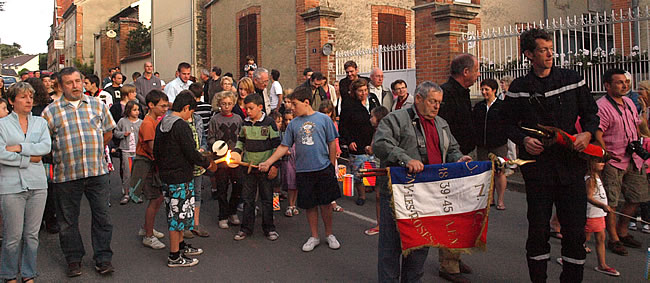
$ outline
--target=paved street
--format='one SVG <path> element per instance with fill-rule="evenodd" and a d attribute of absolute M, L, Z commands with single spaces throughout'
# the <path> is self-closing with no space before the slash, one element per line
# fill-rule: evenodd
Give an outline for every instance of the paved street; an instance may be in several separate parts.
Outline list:
<path fill-rule="evenodd" d="M 65 277 L 66 265 L 58 244 L 58 236 L 42 232 L 38 259 L 42 282 L 136 282 L 171 281 L 220 282 L 376 282 L 377 236 L 368 237 L 362 231 L 372 226 L 369 220 L 375 217 L 375 196 L 370 197 L 364 206 L 356 206 L 351 198 L 342 198 L 339 203 L 346 209 L 346 213 L 335 213 L 334 230 L 342 246 L 338 251 L 330 250 L 324 240 L 313 252 L 305 253 L 300 249 L 309 234 L 304 213 L 292 218 L 283 217 L 282 212 L 275 212 L 275 220 L 280 239 L 272 243 L 263 237 L 258 216 L 254 236 L 237 243 L 232 238 L 238 228 L 224 230 L 217 227 L 217 204 L 205 191 L 201 215 L 201 222 L 211 234 L 209 238 L 194 238 L 189 242 L 204 249 L 205 253 L 199 257 L 200 262 L 196 267 L 171 269 L 166 266 L 167 249 L 155 250 L 143 247 L 136 233 L 143 221 L 145 204 L 119 206 L 118 178 L 116 173 L 112 180 L 114 187 L 111 197 L 113 204 L 111 208 L 114 229 L 112 246 L 114 251 L 113 263 L 116 269 L 114 274 L 104 278 L 96 274 L 93 268 L 92 252 L 90 237 L 90 216 L 86 201 L 82 208 L 81 227 L 87 254 L 83 261 L 82 276 L 71 279 Z M 507 211 L 491 210 L 489 225 L 487 252 L 477 252 L 462 258 L 474 269 L 474 273 L 468 276 L 473 282 L 528 282 L 524 251 L 527 224 L 525 216 L 525 194 L 509 191 L 506 195 Z M 642 249 L 629 249 L 630 255 L 623 257 L 607 253 L 608 263 L 623 274 L 618 279 L 598 273 L 593 270 L 597 262 L 595 253 L 588 255 L 585 270 L 585 282 L 642 282 L 645 254 Z M 440 282 L 437 272 L 438 266 L 436 250 L 431 248 L 426 266 L 424 282 Z M 558 282 L 560 266 L 553 261 L 549 265 L 550 282 Z M 560 255 L 560 241 L 551 239 L 553 260 Z M 163 212 L 158 214 L 156 226 L 157 230 L 165 231 L 166 224 Z M 647 244 L 650 236 L 638 232 L 632 234 Z M 520 189 L 520 185 L 510 183 L 510 189 Z M 163 242 L 168 243 L 167 234 Z"/>

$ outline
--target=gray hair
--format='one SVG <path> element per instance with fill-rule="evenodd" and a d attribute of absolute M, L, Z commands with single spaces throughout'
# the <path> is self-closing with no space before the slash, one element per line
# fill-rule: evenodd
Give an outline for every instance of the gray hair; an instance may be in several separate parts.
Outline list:
<path fill-rule="evenodd" d="M 369 75 L 371 76 L 376 74 L 378 71 L 382 71 L 382 70 L 376 67 L 373 67 Z"/>
<path fill-rule="evenodd" d="M 500 82 L 505 82 L 509 84 L 511 84 L 514 80 L 515 79 L 511 76 L 507 75 L 505 76 L 500 79 Z"/>
<path fill-rule="evenodd" d="M 210 75 L 210 72 L 206 69 L 202 69 L 201 72 L 201 74 L 208 76 Z"/>
<path fill-rule="evenodd" d="M 428 96 L 430 92 L 438 92 L 442 93 L 443 91 L 439 85 L 431 81 L 426 81 L 421 83 L 417 86 L 415 90 L 415 94 L 421 96 L 425 100 Z"/>
<path fill-rule="evenodd" d="M 464 53 L 457 56 L 452 60 L 451 65 L 450 72 L 452 76 L 462 75 L 464 71 L 466 68 L 470 68 L 470 69 L 474 67 L 474 62 L 475 56 L 467 53 Z"/>
<path fill-rule="evenodd" d="M 269 74 L 268 73 L 270 72 L 267 69 L 260 67 L 256 69 L 253 74 L 253 78 L 258 79 L 260 79 L 263 73 Z"/>
<path fill-rule="evenodd" d="M 8 90 L 7 97 L 7 101 L 14 102 L 17 95 L 24 92 L 29 92 L 32 94 L 36 93 L 34 89 L 29 83 L 25 82 L 21 82 L 23 81 L 13 84 Z"/>

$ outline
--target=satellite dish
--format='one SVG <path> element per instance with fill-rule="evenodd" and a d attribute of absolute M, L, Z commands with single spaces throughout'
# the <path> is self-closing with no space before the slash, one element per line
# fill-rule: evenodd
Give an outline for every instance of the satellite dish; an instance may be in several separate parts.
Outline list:
<path fill-rule="evenodd" d="M 114 30 L 109 30 L 106 32 L 106 36 L 110 38 L 114 38 L 118 35 L 117 34 Z"/>
<path fill-rule="evenodd" d="M 227 153 L 228 149 L 228 144 L 221 140 L 217 140 L 213 145 L 212 148 L 213 152 L 218 156 L 223 156 Z"/>

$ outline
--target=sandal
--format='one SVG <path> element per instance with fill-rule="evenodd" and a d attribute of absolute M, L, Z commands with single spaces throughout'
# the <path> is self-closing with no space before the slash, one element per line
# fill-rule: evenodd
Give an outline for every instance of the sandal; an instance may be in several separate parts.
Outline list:
<path fill-rule="evenodd" d="M 588 247 L 587 248 L 586 244 L 583 244 L 583 246 L 585 250 L 586 253 L 589 254 L 593 251 Z"/>
<path fill-rule="evenodd" d="M 297 215 L 300 214 L 300 212 L 294 205 L 293 210 L 292 212 L 295 217 Z"/>
<path fill-rule="evenodd" d="M 616 276 L 614 277 L 620 276 L 620 272 L 619 272 L 615 269 L 611 267 L 610 267 L 603 269 L 599 268 L 601 267 L 596 266 L 594 269 L 595 271 L 606 274 L 612 276 Z"/>
<path fill-rule="evenodd" d="M 340 205 L 336 204 L 333 208 L 333 211 L 336 212 L 343 212 L 344 210 Z"/>
<path fill-rule="evenodd" d="M 496 206 L 497 211 L 498 210 L 506 210 L 506 209 L 505 205 L 500 205 L 502 204 Z"/>
<path fill-rule="evenodd" d="M 287 208 L 285 212 L 285 216 L 288 217 L 292 217 L 294 216 L 293 211 L 294 208 L 290 206 L 288 207 Z"/>
<path fill-rule="evenodd" d="M 123 195 L 123 196 L 120 201 L 120 205 L 125 205 L 129 202 L 130 198 L 128 194 L 127 194 Z"/>

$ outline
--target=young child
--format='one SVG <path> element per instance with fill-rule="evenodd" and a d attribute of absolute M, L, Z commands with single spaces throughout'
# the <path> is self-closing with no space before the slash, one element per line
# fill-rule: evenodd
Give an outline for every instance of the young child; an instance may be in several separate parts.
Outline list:
<path fill-rule="evenodd" d="M 8 103 L 5 98 L 0 98 L 0 118 L 2 118 L 8 116 L 9 113 L 8 108 Z"/>
<path fill-rule="evenodd" d="M 280 135 L 280 140 L 282 137 L 282 132 L 280 131 L 283 127 L 283 118 L 281 114 L 279 113 L 277 109 L 274 109 L 269 115 L 269 116 L 275 123 Z M 274 194 L 279 193 L 281 193 L 281 188 L 282 184 L 281 183 L 282 167 L 278 165 L 278 170 L 277 177 L 271 180 L 271 185 Z"/>
<path fill-rule="evenodd" d="M 336 121 L 336 115 L 334 110 L 334 106 L 332 102 L 328 100 L 324 100 L 319 107 L 319 112 L 324 114 L 331 118 L 334 123 L 335 127 L 338 133 L 338 125 Z M 336 203 L 336 201 L 332 201 L 331 204 L 333 211 L 338 212 L 342 212 L 345 210 L 341 206 Z M 335 141 L 336 147 L 336 153 L 337 159 L 341 154 L 341 150 L 339 144 L 339 140 L 338 137 Z M 336 169 L 338 167 L 338 163 L 334 163 Z M 336 173 L 338 174 L 338 168 Z"/>
<path fill-rule="evenodd" d="M 244 121 L 234 152 L 242 154 L 242 161 L 255 165 L 269 158 L 280 144 L 280 136 L 275 122 L 262 111 L 264 102 L 262 97 L 258 94 L 249 94 L 244 100 L 246 110 L 249 116 Z M 257 169 L 242 167 L 242 197 L 244 205 L 243 218 L 239 232 L 234 236 L 234 240 L 242 240 L 252 234 L 255 220 L 255 204 L 256 194 L 259 194 L 262 204 L 262 225 L 263 231 L 268 240 L 273 241 L 277 240 L 279 236 L 273 222 L 273 216 L 271 180 L 277 176 L 277 168 L 280 164 L 274 164 L 267 175 Z"/>
<path fill-rule="evenodd" d="M 288 194 L 288 201 L 289 203 L 285 212 L 285 216 L 290 217 L 297 215 L 300 213 L 296 206 L 296 202 L 298 194 L 296 183 L 295 150 L 295 146 L 293 146 L 282 159 L 281 172 L 283 189 L 287 190 Z M 294 117 L 292 110 L 288 110 L 284 113 L 282 129 L 282 137 L 284 137 L 288 125 Z"/>
<path fill-rule="evenodd" d="M 255 62 L 255 57 L 251 55 L 247 55 L 246 58 L 247 63 L 243 66 L 244 72 L 248 72 L 252 70 L 253 71 L 257 69 L 257 66 Z"/>
<path fill-rule="evenodd" d="M 385 116 L 389 114 L 389 112 L 387 108 L 383 106 L 375 107 L 371 112 L 370 123 L 376 129 L 379 123 Z M 375 235 L 379 233 L 380 204 L 379 199 L 380 201 L 380 195 L 379 190 L 375 190 L 376 200 L 376 207 L 377 225 L 371 228 L 364 231 L 365 234 L 369 236 Z M 372 144 L 364 149 L 367 155 L 373 155 Z M 377 161 L 377 159 L 374 160 Z"/>
<path fill-rule="evenodd" d="M 607 265 L 605 261 L 605 242 L 606 238 L 605 227 L 605 216 L 609 213 L 613 213 L 613 211 L 608 205 L 606 192 L 599 176 L 605 165 L 602 160 L 592 159 L 589 162 L 588 174 L 585 179 L 587 194 L 587 220 L 585 228 L 586 237 L 586 241 L 589 241 L 592 232 L 595 236 L 596 240 L 596 252 L 598 259 L 598 266 L 594 268 L 598 272 L 613 276 L 619 276 L 620 274 L 617 270 Z"/>
<path fill-rule="evenodd" d="M 168 111 L 168 98 L 166 94 L 160 90 L 152 90 L 146 95 L 145 100 L 148 106 L 148 112 L 141 124 L 137 135 L 136 154 L 133 164 L 131 174 L 129 190 L 129 195 L 132 201 L 136 203 L 142 202 L 142 195 L 149 201 L 145 214 L 144 227 L 139 230 L 138 234 L 143 237 L 142 241 L 143 245 L 155 249 L 161 249 L 166 247 L 159 239 L 164 237 L 164 234 L 153 229 L 154 225 L 155 217 L 163 201 L 162 190 L 162 185 L 156 168 L 153 164 L 154 160 L 153 150 L 155 134 L 155 130 L 160 118 Z"/>
<path fill-rule="evenodd" d="M 297 204 L 301 208 L 306 210 L 307 217 L 311 232 L 311 236 L 302 247 L 303 251 L 308 252 L 313 250 L 320 242 L 318 228 L 318 212 L 319 206 L 325 229 L 329 249 L 340 249 L 340 244 L 332 232 L 332 213 L 331 202 L 340 197 L 340 193 L 334 167 L 336 160 L 336 147 L 335 140 L 339 137 L 332 119 L 323 113 L 315 112 L 311 106 L 312 91 L 306 87 L 298 87 L 291 96 L 291 102 L 296 116 L 287 127 L 282 143 L 271 157 L 259 165 L 261 171 L 269 171 L 273 164 L 288 152 L 289 148 L 295 144 L 296 160 L 296 182 L 298 190 Z"/>
<path fill-rule="evenodd" d="M 212 191 L 212 198 L 218 200 L 219 206 L 218 226 L 223 229 L 229 229 L 228 223 L 235 225 L 241 224 L 237 214 L 236 206 L 240 203 L 242 187 L 239 178 L 240 169 L 236 168 L 230 168 L 221 162 L 218 172 L 211 177 Z M 243 123 L 241 116 L 232 113 L 232 111 L 237 99 L 237 95 L 230 91 L 224 91 L 216 94 L 214 99 L 221 110 L 213 115 L 209 123 L 207 140 L 208 144 L 208 149 L 211 150 L 214 143 L 218 140 L 222 140 L 227 144 L 229 149 L 234 149 L 236 145 L 238 136 Z M 230 184 L 232 188 L 229 199 L 228 197 L 228 188 Z"/>
<path fill-rule="evenodd" d="M 123 117 L 127 117 L 123 113 L 125 109 L 126 105 L 130 101 L 135 101 L 137 104 L 137 96 L 136 87 L 131 84 L 125 84 L 121 89 L 122 96 L 121 94 L 120 99 L 119 103 L 113 104 L 110 108 L 110 112 L 113 117 L 114 121 L 118 122 Z"/>
<path fill-rule="evenodd" d="M 200 224 L 200 209 L 202 201 L 201 193 L 202 191 L 202 177 L 206 170 L 199 166 L 195 165 L 194 168 L 194 189 L 195 195 L 194 218 L 194 230 L 185 230 L 184 238 L 192 238 L 196 235 L 202 237 L 209 237 L 209 233 Z M 202 153 L 207 151 L 207 144 L 205 132 L 203 130 L 203 118 L 198 114 L 194 112 L 188 121 L 187 121 L 192 131 L 194 141 L 196 142 L 196 150 Z M 194 97 L 198 108 L 199 102 L 201 104 L 202 92 L 194 92 L 189 90 L 185 90 L 181 92 L 186 92 Z"/>
<path fill-rule="evenodd" d="M 193 266 L 198 263 L 198 259 L 187 257 L 202 254 L 203 250 L 199 248 L 195 248 L 183 241 L 183 230 L 194 230 L 194 165 L 198 165 L 211 171 L 216 171 L 216 164 L 196 150 L 196 140 L 192 138 L 193 134 L 191 129 L 187 122 L 191 118 L 196 107 L 196 101 L 190 91 L 179 93 L 172 106 L 172 113 L 164 117 L 156 128 L 154 143 L 154 148 L 155 163 L 159 170 L 159 174 L 166 187 L 164 191 L 170 241 L 170 252 L 167 263 L 168 267 L 182 267 Z"/>
<path fill-rule="evenodd" d="M 127 204 L 130 199 L 129 194 L 129 179 L 130 179 L 133 160 L 136 154 L 136 145 L 137 145 L 139 129 L 142 123 L 142 119 L 139 119 L 140 112 L 139 105 L 134 101 L 129 101 L 126 105 L 124 111 L 124 117 L 127 119 L 120 119 L 113 133 L 116 138 L 120 140 L 119 148 L 122 152 L 121 168 L 123 172 L 122 179 L 122 192 L 123 196 L 120 202 L 121 206 Z"/>

